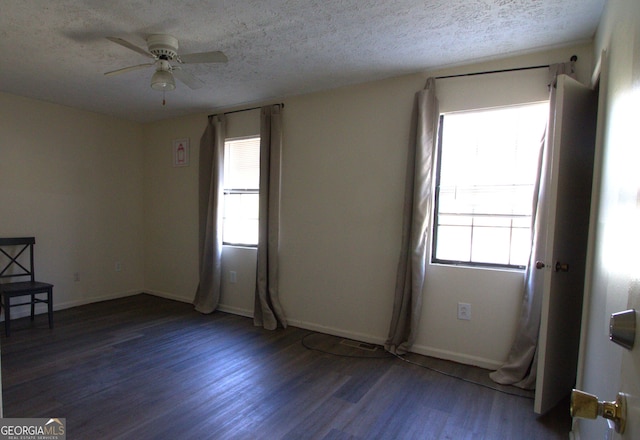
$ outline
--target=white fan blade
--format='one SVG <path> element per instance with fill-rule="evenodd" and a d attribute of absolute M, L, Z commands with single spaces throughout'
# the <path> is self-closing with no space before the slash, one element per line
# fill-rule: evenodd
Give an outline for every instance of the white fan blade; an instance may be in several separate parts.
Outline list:
<path fill-rule="evenodd" d="M 104 73 L 105 76 L 112 76 L 132 71 L 144 68 L 150 67 L 155 65 L 155 63 L 145 63 L 147 64 L 143 64 L 132 66 L 127 67 L 115 70 Z"/>
<path fill-rule="evenodd" d="M 189 54 L 180 55 L 177 59 L 177 61 L 184 64 L 203 63 L 226 63 L 228 60 L 224 53 L 219 51 L 214 51 L 210 52 L 206 52 Z"/>
<path fill-rule="evenodd" d="M 173 67 L 172 72 L 177 79 L 178 79 L 190 88 L 195 90 L 201 88 L 206 84 L 204 82 L 190 73 L 183 70 L 178 67 Z"/>
<path fill-rule="evenodd" d="M 124 47 L 139 53 L 143 55 L 152 58 L 156 58 L 152 54 L 145 50 L 125 40 L 117 37 L 106 37 L 108 40 L 120 45 Z"/>

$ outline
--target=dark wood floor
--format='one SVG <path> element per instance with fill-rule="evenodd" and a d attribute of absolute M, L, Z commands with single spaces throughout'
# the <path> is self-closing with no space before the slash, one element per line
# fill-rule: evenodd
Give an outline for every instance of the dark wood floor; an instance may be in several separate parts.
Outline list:
<path fill-rule="evenodd" d="M 382 350 L 371 351 L 344 346 L 339 339 L 295 328 L 270 332 L 254 327 L 250 319 L 222 313 L 205 316 L 193 311 L 192 306 L 147 295 L 136 296 L 55 312 L 55 328 L 49 331 L 45 317 L 38 316 L 33 324 L 27 318 L 13 321 L 11 338 L 2 337 L 2 376 L 5 417 L 66 417 L 68 439 L 495 439 L 567 439 L 570 421 L 564 406 L 543 417 L 535 417 L 531 399 L 512 396 L 440 374 L 386 355 Z M 413 355 L 410 359 L 474 380 L 485 381 L 488 371 Z M 315 349 L 346 354 L 359 357 L 336 356 Z"/>

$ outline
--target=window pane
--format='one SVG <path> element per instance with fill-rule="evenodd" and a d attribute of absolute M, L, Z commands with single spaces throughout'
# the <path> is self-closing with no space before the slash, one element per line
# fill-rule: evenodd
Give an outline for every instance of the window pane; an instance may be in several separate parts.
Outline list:
<path fill-rule="evenodd" d="M 463 226 L 471 226 L 473 222 L 473 216 L 453 215 L 445 215 L 441 214 L 439 217 L 439 224 L 442 225 L 456 226 L 454 225 Z"/>
<path fill-rule="evenodd" d="M 259 195 L 259 155 L 260 137 L 234 140 L 225 141 L 225 165 L 224 186 L 225 190 L 223 220 L 223 242 L 230 244 L 257 245 L 258 241 Z"/>
<path fill-rule="evenodd" d="M 225 200 L 223 226 L 223 242 L 237 244 L 258 245 L 258 228 L 259 194 L 225 194 Z"/>
<path fill-rule="evenodd" d="M 224 237 L 222 242 L 233 244 L 256 245 L 258 244 L 258 220 L 240 219 L 225 219 L 223 225 Z"/>
<path fill-rule="evenodd" d="M 513 228 L 529 229 L 531 226 L 532 218 L 529 216 L 523 217 L 525 216 L 521 217 L 517 217 L 513 218 Z"/>
<path fill-rule="evenodd" d="M 511 228 L 511 218 L 507 217 L 487 216 L 483 216 L 481 217 L 479 216 L 474 218 L 474 226 L 479 227 L 483 226 L 485 227 L 489 226 L 507 228 Z"/>
<path fill-rule="evenodd" d="M 443 260 L 462 261 L 466 262 L 470 261 L 471 251 L 471 227 L 457 226 L 440 226 L 438 229 L 438 236 L 436 252 L 436 257 Z"/>
<path fill-rule="evenodd" d="M 446 114 L 442 118 L 438 169 L 437 206 L 437 221 L 434 245 L 434 259 L 439 260 L 448 260 L 520 266 L 527 263 L 530 248 L 530 229 L 533 192 L 537 171 L 539 149 L 548 117 L 548 103 L 533 104 L 477 111 Z M 461 224 L 472 225 L 464 234 L 454 233 L 451 226 Z M 466 251 L 467 257 L 460 258 Z"/>
<path fill-rule="evenodd" d="M 510 264 L 522 266 L 526 266 L 528 263 L 531 245 L 531 235 L 529 229 L 513 229 L 511 243 L 511 259 Z"/>
<path fill-rule="evenodd" d="M 259 204 L 259 195 L 256 193 L 252 194 L 225 194 L 225 207 L 224 216 L 226 219 L 237 220 L 245 219 L 258 220 Z"/>
<path fill-rule="evenodd" d="M 248 139 L 233 140 L 225 142 L 225 164 L 224 189 L 259 189 L 259 171 L 260 143 L 259 138 L 250 138 Z"/>
<path fill-rule="evenodd" d="M 489 263 L 506 265 L 509 264 L 510 240 L 510 229 L 505 227 L 478 227 L 473 230 L 472 250 L 471 261 L 483 263 Z"/>

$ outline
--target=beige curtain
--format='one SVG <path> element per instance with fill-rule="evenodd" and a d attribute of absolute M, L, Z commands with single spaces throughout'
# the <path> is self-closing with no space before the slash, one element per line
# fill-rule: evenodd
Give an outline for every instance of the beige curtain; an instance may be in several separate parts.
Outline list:
<path fill-rule="evenodd" d="M 283 327 L 288 326 L 279 299 L 278 270 L 281 166 L 282 140 L 282 109 L 281 105 L 264 106 L 261 110 L 260 179 L 259 221 L 259 240 L 257 252 L 257 261 L 256 284 L 254 308 L 254 324 L 270 330 L 276 329 L 279 325 Z"/>
<path fill-rule="evenodd" d="M 405 189 L 401 251 L 397 272 L 393 311 L 388 337 L 385 343 L 386 350 L 400 354 L 407 352 L 414 342 L 416 337 L 422 308 L 422 294 L 424 285 L 428 251 L 429 233 L 432 211 L 432 181 L 439 117 L 438 103 L 435 92 L 435 78 L 428 78 L 425 89 L 417 92 L 412 121 L 412 131 L 410 140 Z"/>
<path fill-rule="evenodd" d="M 220 297 L 222 276 L 221 265 L 222 241 L 222 218 L 224 198 L 223 186 L 224 182 L 224 151 L 226 124 L 224 115 L 214 115 L 209 117 L 208 123 L 200 142 L 199 165 L 199 282 L 194 301 L 195 309 L 202 313 L 211 313 L 216 310 Z"/>
<path fill-rule="evenodd" d="M 541 222 L 547 217 L 546 212 L 548 204 L 546 194 L 546 181 L 550 172 L 551 163 L 548 158 L 549 140 L 553 137 L 554 129 L 553 125 L 556 96 L 556 91 L 555 87 L 558 75 L 563 74 L 574 76 L 574 62 L 555 64 L 549 66 L 550 114 L 545 135 L 541 144 L 541 148 L 537 180 L 534 192 L 532 223 L 532 244 L 530 256 L 525 275 L 521 310 L 515 337 L 506 361 L 498 370 L 490 373 L 491 379 L 497 383 L 514 386 L 525 389 L 535 389 L 537 374 L 538 340 L 541 318 L 543 287 L 543 274 L 535 268 L 535 262 L 544 254 L 545 238 L 541 236 L 544 229 Z"/>

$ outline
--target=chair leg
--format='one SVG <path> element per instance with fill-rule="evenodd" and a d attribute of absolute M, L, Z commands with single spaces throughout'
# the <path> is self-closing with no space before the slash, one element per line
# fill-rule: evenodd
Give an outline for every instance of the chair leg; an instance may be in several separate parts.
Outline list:
<path fill-rule="evenodd" d="M 10 302 L 10 298 L 11 297 L 7 296 L 4 299 L 4 303 L 5 309 L 4 307 L 5 315 L 5 333 L 8 338 L 10 335 L 10 311 L 11 307 Z"/>
<path fill-rule="evenodd" d="M 31 305 L 30 303 L 31 309 L 31 318 L 30 316 L 31 321 L 34 321 L 35 313 L 35 294 L 32 293 L 31 296 Z"/>
<path fill-rule="evenodd" d="M 52 329 L 53 327 L 53 308 L 52 293 L 52 289 L 49 289 L 47 293 L 48 316 L 49 324 L 49 328 Z"/>

